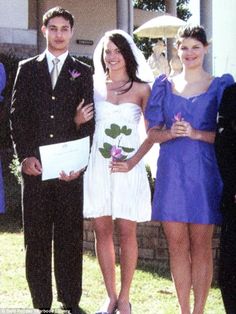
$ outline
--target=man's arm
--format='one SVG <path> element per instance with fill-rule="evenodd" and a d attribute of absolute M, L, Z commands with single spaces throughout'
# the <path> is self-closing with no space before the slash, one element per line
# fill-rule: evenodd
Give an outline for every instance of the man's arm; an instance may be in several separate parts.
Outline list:
<path fill-rule="evenodd" d="M 83 108 L 87 106 L 89 105 L 87 104 L 92 104 L 87 112 L 88 114 L 88 111 L 91 112 L 91 109 L 94 113 L 93 98 L 93 81 L 91 69 L 89 67 L 85 67 L 83 77 L 84 75 L 84 78 L 81 83 L 82 95 L 82 97 L 84 100 L 82 107 Z M 83 137 L 90 136 L 91 140 L 94 132 L 95 124 L 94 114 L 93 114 L 91 119 L 79 126 L 78 131 L 79 137 Z"/>
<path fill-rule="evenodd" d="M 30 87 L 32 83 L 32 77 L 31 72 L 27 66 L 20 63 L 18 69 L 15 81 L 13 88 L 11 108 L 11 132 L 16 152 L 19 159 L 20 163 L 22 163 L 22 171 L 29 175 L 37 175 L 41 173 L 41 167 L 40 163 L 36 157 L 34 156 L 35 152 L 35 135 L 34 124 L 35 122 L 32 113 L 32 102 L 34 98 L 31 91 Z"/>
<path fill-rule="evenodd" d="M 218 162 L 220 170 L 224 184 L 224 193 L 230 195 L 231 199 L 236 193 L 236 83 L 234 85 L 226 89 L 223 95 L 222 101 L 220 106 L 218 122 L 215 145 Z"/>

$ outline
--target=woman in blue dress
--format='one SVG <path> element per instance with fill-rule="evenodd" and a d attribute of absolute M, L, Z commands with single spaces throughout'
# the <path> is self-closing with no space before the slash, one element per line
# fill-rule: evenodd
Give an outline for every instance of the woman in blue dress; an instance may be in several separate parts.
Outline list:
<path fill-rule="evenodd" d="M 234 83 L 231 75 L 227 74 L 220 77 L 213 77 L 203 69 L 204 57 L 208 49 L 208 44 L 205 31 L 201 26 L 187 25 L 178 31 L 177 44 L 178 54 L 183 65 L 183 69 L 181 73 L 171 78 L 160 76 L 155 81 L 146 111 L 146 117 L 149 127 L 148 137 L 144 142 L 134 157 L 125 162 L 114 162 L 111 166 L 113 172 L 123 172 L 131 170 L 156 141 L 160 144 L 160 148 L 152 213 L 152 219 L 161 221 L 168 242 L 171 272 L 177 293 L 181 314 L 190 314 L 190 292 L 192 287 L 194 296 L 193 314 L 202 314 L 204 309 L 212 278 L 213 269 L 212 248 L 212 237 L 214 225 L 221 223 L 221 215 L 219 205 L 222 189 L 222 183 L 217 164 L 214 148 L 215 133 L 218 107 L 225 87 Z"/>
<path fill-rule="evenodd" d="M 1 156 L 0 157 L 0 214 L 5 212 L 5 202 L 4 191 L 4 187 L 2 171 Z M 3 97 L 1 94 L 4 88 L 5 88 L 6 82 L 6 75 L 4 67 L 2 63 L 0 63 L 0 105 L 2 105 Z M 0 122 L 1 124 L 1 120 Z"/>

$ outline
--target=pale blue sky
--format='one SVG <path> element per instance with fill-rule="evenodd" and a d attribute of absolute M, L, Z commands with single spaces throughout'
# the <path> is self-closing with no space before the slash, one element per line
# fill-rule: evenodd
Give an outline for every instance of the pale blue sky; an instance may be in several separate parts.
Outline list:
<path fill-rule="evenodd" d="M 189 8 L 189 9 L 192 14 L 191 19 L 190 17 L 189 22 L 194 23 L 199 23 L 199 10 L 200 6 L 199 4 L 199 0 L 190 0 L 189 5 L 188 4 Z"/>

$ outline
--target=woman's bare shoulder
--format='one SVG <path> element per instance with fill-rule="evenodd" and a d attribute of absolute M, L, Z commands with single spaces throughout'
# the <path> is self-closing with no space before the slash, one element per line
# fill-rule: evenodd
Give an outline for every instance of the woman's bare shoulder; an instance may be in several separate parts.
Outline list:
<path fill-rule="evenodd" d="M 136 91 L 142 94 L 143 93 L 150 93 L 151 89 L 150 85 L 148 83 L 138 82 L 134 82 L 133 86 L 135 90 L 138 90 Z"/>

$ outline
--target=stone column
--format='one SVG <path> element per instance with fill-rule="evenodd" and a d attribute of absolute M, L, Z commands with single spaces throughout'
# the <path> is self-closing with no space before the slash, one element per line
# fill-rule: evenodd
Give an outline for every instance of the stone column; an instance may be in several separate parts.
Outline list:
<path fill-rule="evenodd" d="M 177 5 L 175 0 L 165 0 L 166 10 L 166 12 L 174 16 L 178 15 L 177 14 Z"/>
<path fill-rule="evenodd" d="M 212 0 L 200 0 L 200 24 L 205 28 L 207 35 L 208 41 L 211 40 L 212 36 Z M 205 58 L 204 63 L 204 67 L 207 72 L 212 73 L 212 43 L 209 47 L 208 53 Z"/>
<path fill-rule="evenodd" d="M 133 31 L 133 9 L 132 0 L 116 0 L 117 21 L 117 28 L 125 31 L 131 35 L 132 37 Z"/>
<path fill-rule="evenodd" d="M 177 16 L 177 5 L 175 0 L 165 0 L 166 9 L 166 13 L 167 13 L 173 16 Z M 167 41 L 167 57 L 169 62 L 172 57 L 172 48 L 174 43 L 174 39 L 170 38 L 168 38 Z"/>

